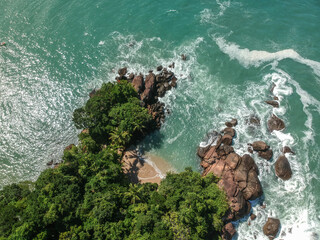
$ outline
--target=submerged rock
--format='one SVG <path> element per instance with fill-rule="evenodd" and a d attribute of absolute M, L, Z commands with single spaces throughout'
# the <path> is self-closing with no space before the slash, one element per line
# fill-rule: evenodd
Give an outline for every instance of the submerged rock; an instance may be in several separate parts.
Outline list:
<path fill-rule="evenodd" d="M 271 118 L 269 119 L 267 124 L 268 126 L 269 131 L 271 132 L 275 130 L 281 130 L 285 128 L 285 124 L 284 124 L 283 120 L 282 120 L 275 115 L 273 114 Z"/>
<path fill-rule="evenodd" d="M 274 239 L 277 235 L 279 231 L 280 227 L 280 223 L 279 219 L 272 218 L 268 218 L 267 222 L 266 223 L 263 228 L 263 233 L 267 236 L 268 236 L 270 240 Z"/>
<path fill-rule="evenodd" d="M 259 117 L 255 115 L 251 115 L 246 121 L 246 123 L 252 125 L 256 126 L 260 126 L 260 119 Z"/>
<path fill-rule="evenodd" d="M 275 169 L 276 175 L 280 178 L 284 180 L 289 180 L 291 178 L 292 174 L 292 172 L 290 164 L 286 157 L 283 155 L 281 155 L 277 160 L 275 164 Z"/>
<path fill-rule="evenodd" d="M 276 108 L 277 108 L 279 107 L 279 103 L 277 101 L 273 100 L 269 100 L 264 102 Z"/>

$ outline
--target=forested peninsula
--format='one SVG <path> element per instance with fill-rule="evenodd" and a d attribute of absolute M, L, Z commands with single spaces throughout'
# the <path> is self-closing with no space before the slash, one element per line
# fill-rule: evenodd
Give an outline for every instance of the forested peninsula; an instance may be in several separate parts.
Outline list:
<path fill-rule="evenodd" d="M 151 71 L 143 83 L 139 75 L 128 79 L 119 71 L 120 76 L 116 82 L 104 83 L 101 88 L 91 93 L 90 98 L 84 106 L 74 111 L 73 118 L 76 128 L 83 129 L 79 136 L 79 145 L 69 145 L 65 150 L 61 163 L 42 172 L 36 182 L 23 182 L 4 187 L 0 192 L 0 239 L 58 239 L 62 240 L 113 239 L 219 239 L 229 207 L 225 192 L 221 191 L 217 184 L 219 179 L 212 174 L 203 177 L 197 172 L 193 172 L 190 168 L 180 173 L 168 173 L 165 179 L 159 185 L 155 183 L 131 183 L 122 170 L 121 161 L 124 150 L 131 145 L 141 140 L 145 135 L 159 127 L 159 123 L 164 120 L 159 110 L 164 111 L 157 97 L 163 95 L 165 91 L 176 85 L 176 79 L 173 74 L 164 69 L 158 78 Z"/>

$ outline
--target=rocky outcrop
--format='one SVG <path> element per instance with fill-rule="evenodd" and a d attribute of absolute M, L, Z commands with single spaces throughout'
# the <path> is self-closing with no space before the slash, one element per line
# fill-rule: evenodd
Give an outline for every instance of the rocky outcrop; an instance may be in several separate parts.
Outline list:
<path fill-rule="evenodd" d="M 156 80 L 156 76 L 152 73 L 148 73 L 150 74 L 146 76 L 145 83 L 145 89 L 141 95 L 141 100 L 147 103 L 152 103 L 154 102 L 155 86 Z"/>
<path fill-rule="evenodd" d="M 225 225 L 222 230 L 222 239 L 225 240 L 231 240 L 234 235 L 236 234 L 236 231 L 232 223 L 229 223 Z"/>
<path fill-rule="evenodd" d="M 135 76 L 132 81 L 132 84 L 135 89 L 138 93 L 139 94 L 141 94 L 144 90 L 145 89 L 144 84 L 144 80 L 142 75 L 137 75 L 139 76 Z"/>
<path fill-rule="evenodd" d="M 269 131 L 271 132 L 275 130 L 281 130 L 285 128 L 285 124 L 284 124 L 283 120 L 282 120 L 275 115 L 273 114 L 270 119 L 269 119 L 267 124 L 268 126 Z"/>
<path fill-rule="evenodd" d="M 268 219 L 266 223 L 263 228 L 263 232 L 270 240 L 274 239 L 277 235 L 279 231 L 280 227 L 280 223 L 279 219 L 272 218 L 268 218 Z"/>
<path fill-rule="evenodd" d="M 258 176 L 258 168 L 252 158 L 246 154 L 241 156 L 236 153 L 231 145 L 232 143 L 232 138 L 235 134 L 235 130 L 229 126 L 221 132 L 225 134 L 221 136 L 218 132 L 214 132 L 207 137 L 208 144 L 198 148 L 198 156 L 202 157 L 201 165 L 204 169 L 203 176 L 211 173 L 220 178 L 218 184 L 226 193 L 231 209 L 226 218 L 226 221 L 237 220 L 248 214 L 250 212 L 251 206 L 248 200 L 254 200 L 262 195 L 262 188 Z"/>
<path fill-rule="evenodd" d="M 158 99 L 159 97 L 163 97 L 167 91 L 168 91 L 173 87 L 177 87 L 177 79 L 173 72 L 169 71 L 165 68 L 160 65 L 155 69 L 159 72 L 156 76 L 151 69 L 149 72 L 149 74 L 144 77 L 141 73 L 139 75 L 135 75 L 131 72 L 127 77 L 127 68 L 125 67 L 118 70 L 119 76 L 115 77 L 117 81 L 124 80 L 130 82 L 137 92 L 141 101 L 141 105 L 147 108 L 149 112 L 152 116 L 154 120 L 156 128 L 160 128 L 161 124 L 164 122 L 165 116 L 164 108 L 164 104 L 159 102 Z M 174 63 L 170 65 L 174 68 Z"/>
<path fill-rule="evenodd" d="M 280 155 L 275 164 L 275 169 L 276 175 L 280 178 L 284 180 L 289 180 L 291 178 L 292 174 L 292 172 L 290 164 L 287 158 L 283 155 Z"/>

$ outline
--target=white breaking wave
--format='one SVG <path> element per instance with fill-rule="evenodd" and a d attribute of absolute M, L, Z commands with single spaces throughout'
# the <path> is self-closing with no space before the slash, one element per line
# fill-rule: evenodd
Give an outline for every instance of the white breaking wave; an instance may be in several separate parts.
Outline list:
<path fill-rule="evenodd" d="M 295 50 L 291 49 L 287 49 L 272 53 L 266 51 L 250 50 L 246 48 L 240 48 L 240 46 L 234 43 L 228 43 L 223 37 L 219 37 L 214 39 L 221 51 L 228 55 L 232 59 L 238 60 L 240 64 L 247 68 L 251 66 L 259 67 L 263 63 L 267 62 L 280 61 L 286 59 L 291 59 L 295 61 L 308 66 L 313 69 L 314 73 L 318 76 L 320 76 L 320 63 L 312 60 L 301 57 Z"/>

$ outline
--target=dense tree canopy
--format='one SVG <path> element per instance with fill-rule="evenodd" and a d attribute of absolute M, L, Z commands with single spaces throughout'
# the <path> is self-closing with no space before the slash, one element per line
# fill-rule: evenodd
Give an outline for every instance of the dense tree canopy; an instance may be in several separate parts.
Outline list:
<path fill-rule="evenodd" d="M 217 234 L 222 228 L 222 219 L 228 208 L 225 195 L 217 186 L 217 179 L 212 175 L 202 178 L 200 174 L 189 169 L 179 174 L 169 173 L 159 186 L 155 184 L 133 184 L 128 181 L 121 168 L 119 147 L 127 145 L 131 141 L 131 137 L 150 123 L 151 118 L 146 110 L 140 106 L 136 93 L 130 85 L 121 82 L 117 84 L 104 84 L 97 94 L 88 101 L 85 107 L 76 110 L 74 114 L 74 121 L 77 126 L 90 129 L 82 132 L 79 136 L 80 143 L 65 150 L 62 163 L 57 168 L 44 170 L 35 183 L 27 182 L 6 186 L 0 192 L 0 239 L 56 239 L 67 240 L 108 239 L 112 240 L 123 239 L 131 240 L 136 239 L 209 239 L 217 239 Z"/>

